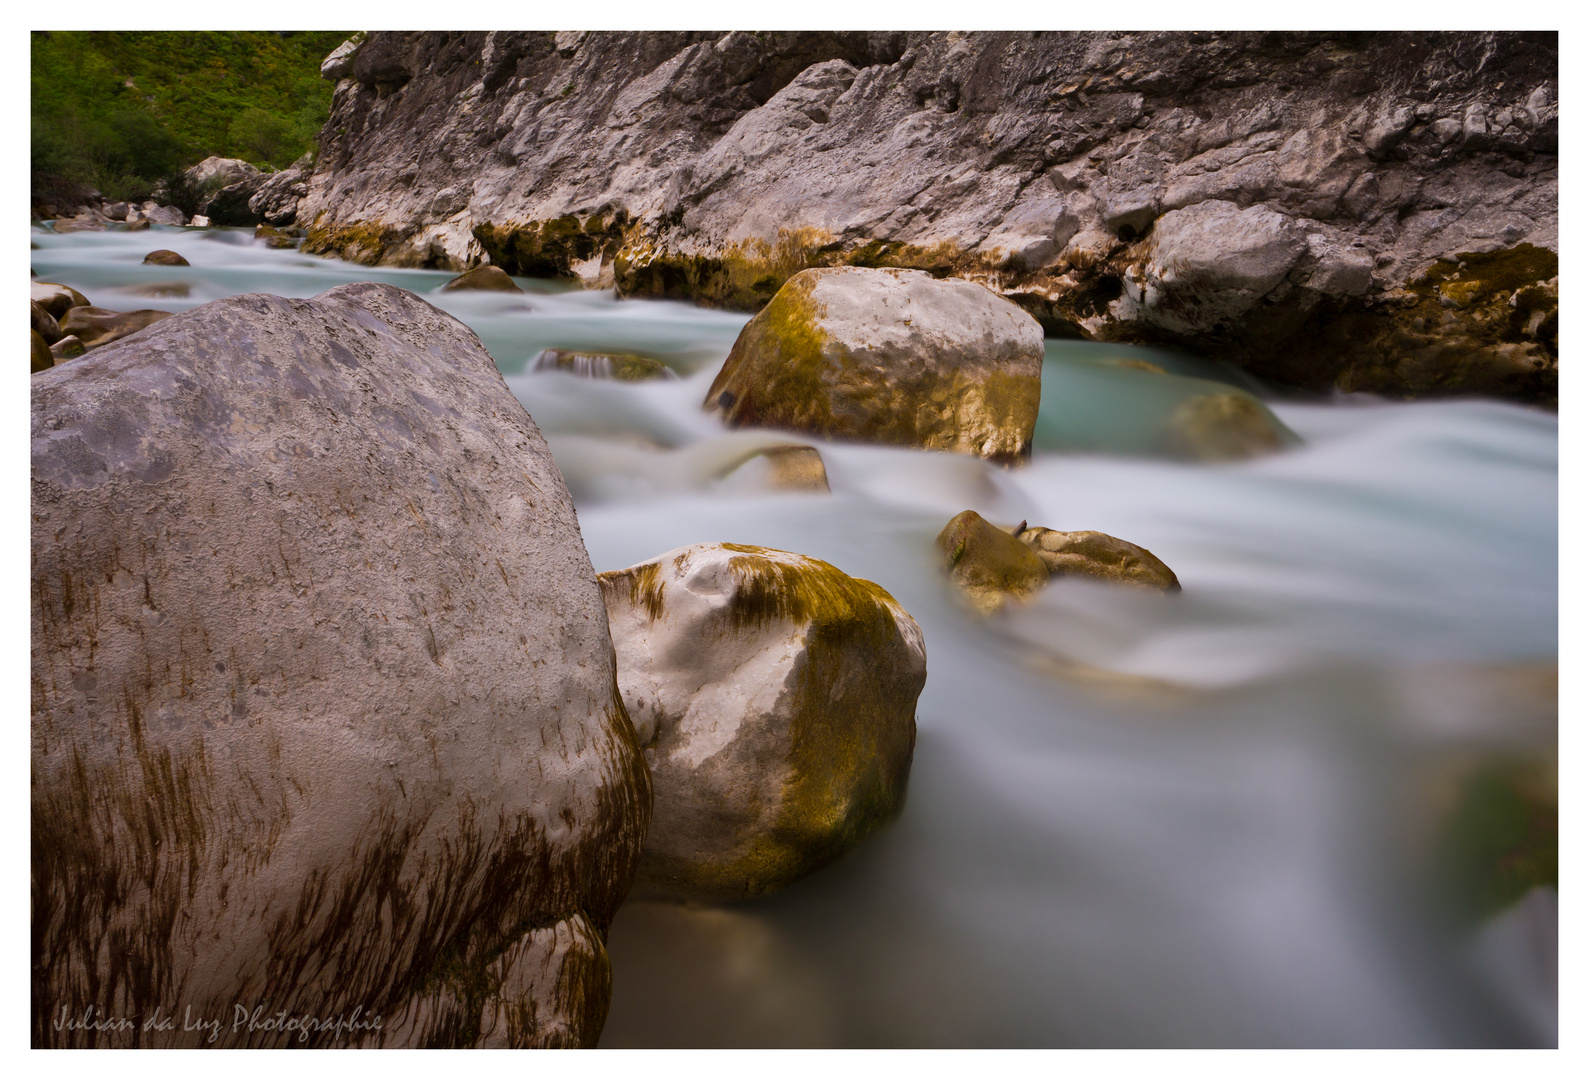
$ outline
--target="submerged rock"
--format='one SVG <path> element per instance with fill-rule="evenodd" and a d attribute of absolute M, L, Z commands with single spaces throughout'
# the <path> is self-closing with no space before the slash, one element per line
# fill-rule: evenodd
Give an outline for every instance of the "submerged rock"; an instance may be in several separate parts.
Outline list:
<path fill-rule="evenodd" d="M 1145 548 L 1096 531 L 1063 532 L 1041 527 L 1019 528 L 1013 536 L 1033 550 L 1046 568 L 1050 577 L 1083 576 L 1120 584 L 1155 589 L 1171 593 L 1181 592 L 1181 586 L 1172 570 Z"/>
<path fill-rule="evenodd" d="M 790 279 L 763 311 L 746 325 L 709 390 L 704 406 L 731 426 L 768 426 L 835 438 L 955 451 L 1011 464 L 1029 457 L 1039 403 L 1043 348 L 1041 328 L 1033 317 L 979 285 L 957 280 L 940 281 L 918 270 L 840 268 L 807 270 Z"/>
<path fill-rule="evenodd" d="M 1011 601 L 1027 601 L 1047 584 L 1050 570 L 1029 545 L 989 523 L 974 511 L 967 510 L 953 518 L 940 533 L 935 542 L 951 580 L 976 610 L 986 614 L 999 610 Z"/>
<path fill-rule="evenodd" d="M 630 353 L 599 353 L 576 350 L 544 349 L 536 358 L 530 369 L 537 371 L 561 370 L 581 377 L 632 382 L 656 379 L 676 381 L 677 375 L 666 365 L 652 358 Z"/>
<path fill-rule="evenodd" d="M 189 266 L 190 264 L 183 256 L 176 252 L 168 249 L 158 249 L 148 253 L 141 262 L 146 265 L 181 266 Z"/>
<path fill-rule="evenodd" d="M 631 882 L 650 815 L 650 780 L 616 687 L 605 610 L 566 489 L 539 433 L 470 329 L 407 291 L 360 282 L 303 300 L 253 294 L 210 302 L 33 380 L 32 828 L 33 1026 L 35 1045 L 199 1045 L 203 1033 L 55 1029 L 50 1018 L 64 1014 L 233 1016 L 233 1004 L 256 1002 L 295 1016 L 380 1016 L 381 1031 L 312 1033 L 306 1045 L 591 1045 L 601 1027 L 610 988 L 602 935 Z M 297 1033 L 225 1024 L 216 1045 L 299 1045 Z"/>
<path fill-rule="evenodd" d="M 255 226 L 254 239 L 264 240 L 267 247 L 274 249 L 285 249 L 295 246 L 295 239 L 279 228 L 266 224 L 260 224 Z"/>
<path fill-rule="evenodd" d="M 826 562 L 787 552 L 729 544 L 698 544 L 599 577 L 618 658 L 618 684 L 651 768 L 656 805 L 636 887 L 636 896 L 708 901 L 738 899 L 776 891 L 840 856 L 898 813 L 903 801 L 915 739 L 915 705 L 926 675 L 924 644 L 916 622 L 878 585 L 848 576 Z"/>
<path fill-rule="evenodd" d="M 524 292 L 505 271 L 495 266 L 481 266 L 459 275 L 443 285 L 442 289 L 447 291 L 464 290 L 497 291 L 519 293 Z"/>
<path fill-rule="evenodd" d="M 71 308 L 61 323 L 61 331 L 77 336 L 87 349 L 93 349 L 133 334 L 157 322 L 171 317 L 173 313 L 154 309 L 146 309 L 123 312 L 89 306 Z"/>
<path fill-rule="evenodd" d="M 1200 395 L 1184 400 L 1170 415 L 1163 438 L 1164 449 L 1172 456 L 1205 461 L 1237 460 L 1259 456 L 1282 449 L 1290 432 L 1280 426 L 1268 409 L 1247 394 L 1233 392 Z"/>
<path fill-rule="evenodd" d="M 747 460 L 736 466 L 724 475 L 725 482 L 732 487 L 777 491 L 799 491 L 817 493 L 831 493 L 824 461 L 816 447 L 801 445 L 781 445 L 762 448 Z"/>

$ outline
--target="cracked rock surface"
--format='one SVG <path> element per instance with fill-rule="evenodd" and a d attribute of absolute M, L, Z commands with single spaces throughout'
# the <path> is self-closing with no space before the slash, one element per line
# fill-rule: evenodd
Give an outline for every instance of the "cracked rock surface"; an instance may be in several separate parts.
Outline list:
<path fill-rule="evenodd" d="M 327 64 L 337 95 L 296 220 L 309 230 L 305 248 L 370 263 L 465 268 L 488 260 L 515 274 L 562 274 L 634 295 L 671 295 L 756 311 L 797 271 L 817 265 L 902 266 L 982 280 L 1038 316 L 1050 334 L 1175 343 L 1292 385 L 1405 395 L 1476 392 L 1553 402 L 1557 359 L 1553 318 L 1511 327 L 1458 308 L 1437 324 L 1413 310 L 1435 262 L 1519 248 L 1557 250 L 1557 47 L 1554 33 L 428 33 L 374 33 Z M 1229 242 L 1241 255 L 1230 268 L 1209 257 Z"/>

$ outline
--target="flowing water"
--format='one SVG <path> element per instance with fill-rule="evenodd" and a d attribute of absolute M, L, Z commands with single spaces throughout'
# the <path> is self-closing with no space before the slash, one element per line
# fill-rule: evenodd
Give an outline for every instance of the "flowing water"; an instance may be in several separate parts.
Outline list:
<path fill-rule="evenodd" d="M 474 327 L 548 440 L 569 483 L 594 567 L 613 570 L 695 541 L 729 541 L 803 552 L 885 586 L 922 625 L 929 659 L 908 801 L 901 817 L 841 861 L 771 898 L 712 909 L 631 903 L 611 928 L 614 997 L 603 1046 L 1102 1046 L 1541 1045 L 1556 1041 L 1556 891 L 1544 886 L 1464 908 L 1458 857 L 1533 808 L 1554 826 L 1557 622 L 1557 419 L 1552 413 L 1498 402 L 1267 401 L 1296 439 L 1283 453 L 1230 464 L 1155 459 L 1147 434 L 1177 400 L 1215 384 L 1264 389 L 1218 363 L 1130 348 L 1049 341 L 1036 452 L 1029 466 L 1008 471 L 967 457 L 725 430 L 699 410 L 706 388 L 748 316 L 522 280 L 527 295 L 436 293 L 449 273 L 369 268 L 265 248 L 242 229 L 56 234 L 34 229 L 37 277 L 73 285 L 101 307 L 179 310 L 242 291 L 305 297 L 348 280 L 380 280 L 412 289 Z M 1144 545 L 1176 571 L 1185 592 L 1171 598 L 1058 579 L 1031 605 L 984 621 L 958 605 L 938 568 L 932 540 L 952 515 L 970 507 L 992 521 L 1102 531 Z M 530 370 L 545 347 L 641 352 L 673 366 L 680 380 L 630 384 Z M 746 458 L 759 447 L 792 440 L 820 447 L 832 493 L 777 492 Z M 180 250 L 192 268 L 140 266 L 142 254 L 161 245 Z M 141 297 L 135 290 L 173 281 L 190 286 L 188 297 Z M 1168 375 L 1109 362 L 1147 358 Z"/>

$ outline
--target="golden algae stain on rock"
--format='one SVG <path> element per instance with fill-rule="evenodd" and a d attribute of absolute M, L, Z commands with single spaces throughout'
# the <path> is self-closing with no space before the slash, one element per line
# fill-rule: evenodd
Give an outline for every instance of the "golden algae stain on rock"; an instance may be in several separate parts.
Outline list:
<path fill-rule="evenodd" d="M 1029 600 L 1048 583 L 1049 572 L 1043 560 L 1026 544 L 989 523 L 974 511 L 966 510 L 949 521 L 934 541 L 943 558 L 943 565 L 951 580 L 977 611 L 987 614 L 1002 608 L 1007 602 Z"/>
<path fill-rule="evenodd" d="M 703 406 L 733 427 L 768 426 L 834 438 L 953 451 L 1011 464 L 1029 457 L 1040 397 L 1042 331 L 1026 313 L 979 286 L 960 281 L 940 282 L 918 271 L 840 268 L 803 271 L 790 280 L 764 309 L 745 326 L 708 393 Z"/>
<path fill-rule="evenodd" d="M 1062 532 L 1038 526 L 1021 530 L 1015 538 L 1031 548 L 1043 563 L 1051 577 L 1077 575 L 1120 584 L 1178 593 L 1181 587 L 1173 571 L 1149 551 L 1135 544 L 1095 531 Z"/>
<path fill-rule="evenodd" d="M 636 602 L 641 567 L 602 575 L 619 661 L 619 678 L 646 745 L 656 790 L 656 814 L 636 888 L 638 895 L 707 900 L 733 899 L 773 892 L 840 856 L 897 813 L 902 804 L 914 741 L 914 704 L 926 677 L 920 630 L 884 590 L 818 560 L 769 549 L 717 543 L 670 552 L 647 564 L 672 581 L 667 609 L 659 618 Z"/>

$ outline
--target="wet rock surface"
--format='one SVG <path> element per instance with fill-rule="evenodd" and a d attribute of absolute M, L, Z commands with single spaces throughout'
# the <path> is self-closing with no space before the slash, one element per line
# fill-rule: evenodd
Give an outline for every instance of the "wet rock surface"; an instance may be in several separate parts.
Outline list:
<path fill-rule="evenodd" d="M 1468 391 L 1553 401 L 1557 353 L 1550 341 L 1454 318 L 1431 330 L 1406 297 L 1434 261 L 1532 246 L 1556 250 L 1557 45 L 1554 33 L 512 33 L 375 33 L 326 68 L 338 80 L 331 121 L 299 212 L 310 251 L 336 252 L 361 262 L 465 268 L 486 258 L 514 274 L 564 274 L 638 295 L 669 295 L 757 310 L 798 270 L 817 265 L 911 266 L 985 281 L 1032 311 L 1052 334 L 1179 344 L 1293 385 L 1411 395 Z M 1189 289 L 1163 276 L 1181 258 L 1208 267 L 1201 253 L 1220 235 L 1238 237 L 1244 270 L 1232 281 L 1200 271 Z M 1460 364 L 1450 348 L 1457 341 L 1486 350 L 1484 362 Z"/>
<path fill-rule="evenodd" d="M 745 326 L 709 390 L 703 406 L 732 427 L 765 426 L 842 439 L 948 450 L 1010 463 L 1028 458 L 1039 405 L 1043 351 L 1041 327 L 1013 304 L 974 282 L 936 279 L 920 270 L 836 268 L 806 270 L 792 278 L 764 310 Z"/>
<path fill-rule="evenodd" d="M 71 308 L 59 325 L 62 333 L 76 336 L 86 348 L 93 349 L 136 333 L 160 321 L 171 317 L 173 313 L 152 309 L 144 309 L 132 311 L 117 311 L 91 306 Z"/>
<path fill-rule="evenodd" d="M 1173 571 L 1149 551 L 1135 544 L 1095 531 L 1063 532 L 1042 527 L 1029 527 L 1016 529 L 1012 535 L 1035 552 L 1046 568 L 1050 577 L 1079 576 L 1125 585 L 1147 588 L 1173 593 L 1180 592 L 1181 587 Z"/>
<path fill-rule="evenodd" d="M 580 350 L 546 349 L 536 356 L 530 369 L 538 371 L 562 371 L 588 378 L 636 382 L 656 379 L 673 380 L 678 377 L 670 368 L 656 359 L 632 353 L 603 353 Z"/>
<path fill-rule="evenodd" d="M 967 510 L 953 518 L 934 541 L 950 579 L 976 611 L 989 614 L 1002 608 L 1011 601 L 1027 601 L 1048 583 L 1049 569 L 1031 546 L 989 523 L 974 511 Z"/>
<path fill-rule="evenodd" d="M 618 683 L 651 769 L 657 797 L 635 896 L 704 901 L 739 899 L 774 892 L 844 854 L 901 809 L 915 740 L 915 703 L 927 676 L 923 640 L 914 620 L 882 589 L 805 555 L 731 544 L 697 544 L 600 577 L 618 659 Z"/>
<path fill-rule="evenodd" d="M 651 807 L 649 779 L 616 685 L 603 603 L 565 487 L 538 431 L 471 330 L 407 292 L 355 283 L 303 300 L 251 294 L 208 303 L 32 379 L 32 826 L 33 1044 L 198 1045 L 203 1034 L 55 1029 L 55 1015 L 180 1013 L 231 1018 L 234 1004 L 252 1002 L 294 1015 L 382 1017 L 380 1032 L 313 1033 L 306 1045 L 591 1045 L 604 1022 L 610 979 L 601 939 L 633 876 Z M 216 1045 L 300 1045 L 294 1032 L 229 1027 Z"/>

